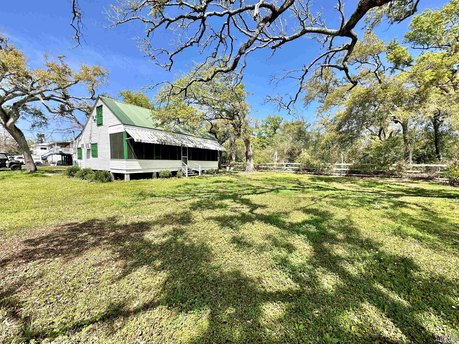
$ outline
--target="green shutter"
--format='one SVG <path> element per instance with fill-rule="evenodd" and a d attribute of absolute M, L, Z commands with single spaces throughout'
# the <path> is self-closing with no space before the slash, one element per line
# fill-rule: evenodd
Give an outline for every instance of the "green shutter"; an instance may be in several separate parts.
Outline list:
<path fill-rule="evenodd" d="M 123 155 L 124 159 L 128 159 L 128 140 L 126 131 L 124 131 L 123 134 Z"/>
<path fill-rule="evenodd" d="M 78 160 L 82 160 L 82 148 L 78 147 L 77 150 L 77 158 Z"/>
<path fill-rule="evenodd" d="M 103 124 L 103 109 L 102 105 L 101 105 L 96 108 L 96 120 L 97 126 L 102 126 Z"/>
<path fill-rule="evenodd" d="M 91 143 L 91 157 L 93 158 L 97 158 L 98 156 L 98 145 L 97 143 L 93 143 L 92 145 Z"/>

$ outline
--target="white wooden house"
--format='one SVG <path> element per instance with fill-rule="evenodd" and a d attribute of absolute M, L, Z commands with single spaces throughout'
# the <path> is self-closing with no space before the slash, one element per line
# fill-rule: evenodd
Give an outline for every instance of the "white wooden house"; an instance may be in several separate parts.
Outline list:
<path fill-rule="evenodd" d="M 187 176 L 218 167 L 219 152 L 225 149 L 211 136 L 194 135 L 176 126 L 169 128 L 162 126 L 155 120 L 151 110 L 117 101 L 111 98 L 100 96 L 97 100 L 92 112 L 81 134 L 75 139 L 74 144 L 75 151 L 74 160 L 78 166 L 95 170 L 104 170 L 109 171 L 115 176 L 123 175 L 125 180 L 129 180 L 132 174 L 149 174 L 153 176 L 162 170 L 168 170 L 172 172 L 182 171 Z"/>

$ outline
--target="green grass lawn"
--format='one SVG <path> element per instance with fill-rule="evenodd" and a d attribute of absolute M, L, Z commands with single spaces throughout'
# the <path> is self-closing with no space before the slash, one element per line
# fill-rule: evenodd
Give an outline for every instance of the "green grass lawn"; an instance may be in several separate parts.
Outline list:
<path fill-rule="evenodd" d="M 224 343 L 228 342 L 311 343 L 411 343 L 459 342 L 459 189 L 426 183 L 391 180 L 339 178 L 270 173 L 185 179 L 149 180 L 95 184 L 42 172 L 33 175 L 2 171 L 0 177 L 0 342 L 46 341 L 75 342 Z"/>

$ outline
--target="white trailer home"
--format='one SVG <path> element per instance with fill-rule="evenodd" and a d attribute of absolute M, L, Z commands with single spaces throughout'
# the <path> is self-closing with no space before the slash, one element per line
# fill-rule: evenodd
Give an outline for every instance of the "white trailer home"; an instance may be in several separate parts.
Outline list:
<path fill-rule="evenodd" d="M 104 170 L 109 171 L 115 176 L 123 176 L 125 180 L 129 180 L 132 174 L 150 174 L 154 176 L 162 170 L 168 170 L 172 172 L 183 171 L 185 176 L 193 175 L 205 170 L 218 168 L 219 152 L 225 149 L 211 136 L 197 136 L 183 130 L 176 126 L 171 129 L 162 127 L 157 120 L 153 118 L 151 110 L 133 105 L 123 103 L 107 97 L 100 96 L 97 100 L 92 112 L 83 130 L 74 142 L 75 155 L 74 160 L 78 166 L 95 170 Z"/>

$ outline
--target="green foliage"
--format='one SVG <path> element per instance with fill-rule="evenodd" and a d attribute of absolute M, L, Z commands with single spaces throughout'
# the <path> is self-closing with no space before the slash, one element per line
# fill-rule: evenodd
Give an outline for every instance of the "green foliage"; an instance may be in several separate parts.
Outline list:
<path fill-rule="evenodd" d="M 174 123 L 185 124 L 197 130 L 204 130 L 221 142 L 241 140 L 246 143 L 244 150 L 248 151 L 251 147 L 250 142 L 252 134 L 249 124 L 249 105 L 246 101 L 247 95 L 244 84 L 239 83 L 236 73 L 219 73 L 211 80 L 207 82 L 191 82 L 195 77 L 206 78 L 215 72 L 215 66 L 209 64 L 208 68 L 196 68 L 173 83 L 165 86 L 160 90 L 156 98 L 160 106 L 155 110 L 155 114 L 165 123 Z M 247 166 L 253 166 L 250 161 Z"/>
<path fill-rule="evenodd" d="M 439 10 L 432 10 L 428 9 L 414 18 L 410 24 L 410 30 L 405 36 L 407 41 L 418 47 L 427 48 L 455 50 L 458 48 L 459 28 L 459 0 L 452 0 L 441 9 Z"/>
<path fill-rule="evenodd" d="M 450 165 L 447 170 L 442 173 L 443 177 L 446 178 L 451 186 L 459 186 L 459 167 L 456 165 Z"/>
<path fill-rule="evenodd" d="M 299 121 L 284 122 L 279 130 L 279 132 L 274 141 L 278 161 L 293 162 L 301 153 L 305 146 L 307 146 L 311 141 L 310 133 L 307 129 L 309 124 L 301 120 L 297 120 Z"/>
<path fill-rule="evenodd" d="M 53 59 L 46 58 L 42 67 L 34 68 L 30 67 L 25 56 L 20 50 L 9 44 L 8 40 L 0 34 L 0 123 L 15 139 L 26 157 L 31 157 L 31 153 L 24 135 L 16 125 L 25 115 L 33 127 L 46 126 L 51 119 L 56 117 L 74 122 L 78 125 L 82 126 L 78 119 L 77 113 L 87 114 L 91 111 L 98 87 L 105 82 L 107 71 L 101 67 L 83 65 L 77 70 L 72 69 L 63 55 Z M 36 168 L 34 163 L 25 163 L 29 172 L 35 172 Z"/>
<path fill-rule="evenodd" d="M 320 102 L 319 112 L 324 116 L 325 132 L 329 137 L 333 137 L 338 144 L 336 148 L 347 156 L 350 162 L 372 165 L 383 170 L 389 170 L 403 161 L 409 162 L 434 163 L 443 158 L 454 159 L 455 154 L 453 149 L 458 141 L 459 115 L 459 71 L 459 44 L 459 0 L 454 0 L 439 10 L 428 10 L 415 17 L 410 26 L 410 31 L 406 36 L 407 42 L 417 47 L 425 48 L 415 58 L 410 55 L 408 47 L 397 41 L 392 41 L 386 46 L 371 32 L 367 32 L 362 40 L 358 43 L 348 62 L 354 67 L 352 76 L 355 84 L 339 78 L 338 72 L 331 76 L 324 73 L 318 73 L 307 83 L 305 88 L 307 95 L 305 101 L 308 105 L 313 99 Z M 382 13 L 398 16 L 405 10 L 409 2 L 394 3 L 381 9 Z M 309 150 L 310 155 L 316 155 Z"/>
<path fill-rule="evenodd" d="M 90 180 L 94 182 L 103 183 L 112 182 L 112 177 L 110 171 L 98 170 L 94 172 L 95 173 L 91 176 Z"/>
<path fill-rule="evenodd" d="M 138 92 L 129 90 L 124 90 L 120 92 L 120 95 L 125 103 L 126 103 L 134 105 L 153 110 L 155 107 L 146 94 L 142 92 Z"/>
<path fill-rule="evenodd" d="M 214 72 L 214 67 L 206 69 L 194 70 L 175 81 L 173 84 L 167 85 L 162 88 L 156 98 L 161 105 L 157 110 L 157 114 L 166 122 L 177 122 L 191 123 L 195 125 L 201 125 L 205 122 L 228 121 L 232 124 L 241 125 L 241 123 L 236 123 L 238 116 L 243 119 L 248 111 L 248 104 L 244 101 L 247 95 L 243 84 L 235 84 L 235 75 L 230 73 L 226 74 L 220 74 L 212 80 L 206 83 L 194 82 L 187 90 L 187 92 L 180 92 L 195 76 L 205 77 Z"/>
<path fill-rule="evenodd" d="M 69 177 L 74 177 L 78 179 L 90 181 L 92 182 L 103 183 L 112 182 L 112 177 L 110 171 L 104 171 L 100 170 L 94 171 L 89 168 L 80 169 L 80 167 L 76 166 L 72 166 L 67 168 L 64 172 L 65 175 Z"/>
<path fill-rule="evenodd" d="M 265 148 L 271 144 L 275 136 L 279 130 L 283 121 L 283 117 L 274 115 L 267 115 L 255 129 L 255 137 L 258 143 L 261 148 Z"/>
<path fill-rule="evenodd" d="M 71 166 L 67 168 L 64 173 L 65 173 L 66 176 L 71 177 L 75 177 L 76 173 L 80 171 L 80 167 L 78 166 Z"/>
<path fill-rule="evenodd" d="M 398 69 L 409 66 L 413 63 L 413 59 L 409 53 L 408 48 L 401 45 L 396 41 L 391 41 L 387 48 L 387 53 L 386 58 L 393 64 L 394 68 Z"/>
<path fill-rule="evenodd" d="M 172 175 L 171 171 L 167 170 L 161 170 L 159 173 L 159 178 L 171 178 L 172 176 Z"/>
<path fill-rule="evenodd" d="M 258 141 L 255 137 L 254 142 L 254 161 L 256 165 L 263 163 L 272 163 L 275 159 L 276 147 L 271 146 L 263 147 L 258 144 Z"/>
<path fill-rule="evenodd" d="M 300 155 L 296 161 L 297 162 L 301 164 L 301 170 L 322 173 L 330 171 L 331 167 L 331 164 L 327 162 L 323 161 L 322 161 L 311 155 L 308 151 L 304 150 Z"/>
<path fill-rule="evenodd" d="M 78 179 L 91 181 L 94 175 L 94 171 L 92 169 L 88 168 L 84 168 L 76 172 L 75 177 L 76 178 Z"/>
<path fill-rule="evenodd" d="M 369 165 L 372 169 L 384 171 L 389 172 L 394 171 L 394 165 L 399 165 L 403 159 L 402 156 L 403 146 L 403 142 L 400 136 L 398 136 L 382 141 L 376 140 L 371 142 L 365 151 L 365 154 L 358 159 L 356 163 L 362 167 L 362 165 Z"/>
<path fill-rule="evenodd" d="M 183 176 L 183 171 L 182 170 L 178 170 L 176 174 L 176 177 L 179 178 L 183 178 L 184 174 Z"/>
<path fill-rule="evenodd" d="M 219 169 L 207 169 L 206 171 L 205 169 L 205 174 L 214 175 L 218 174 L 219 173 Z"/>

